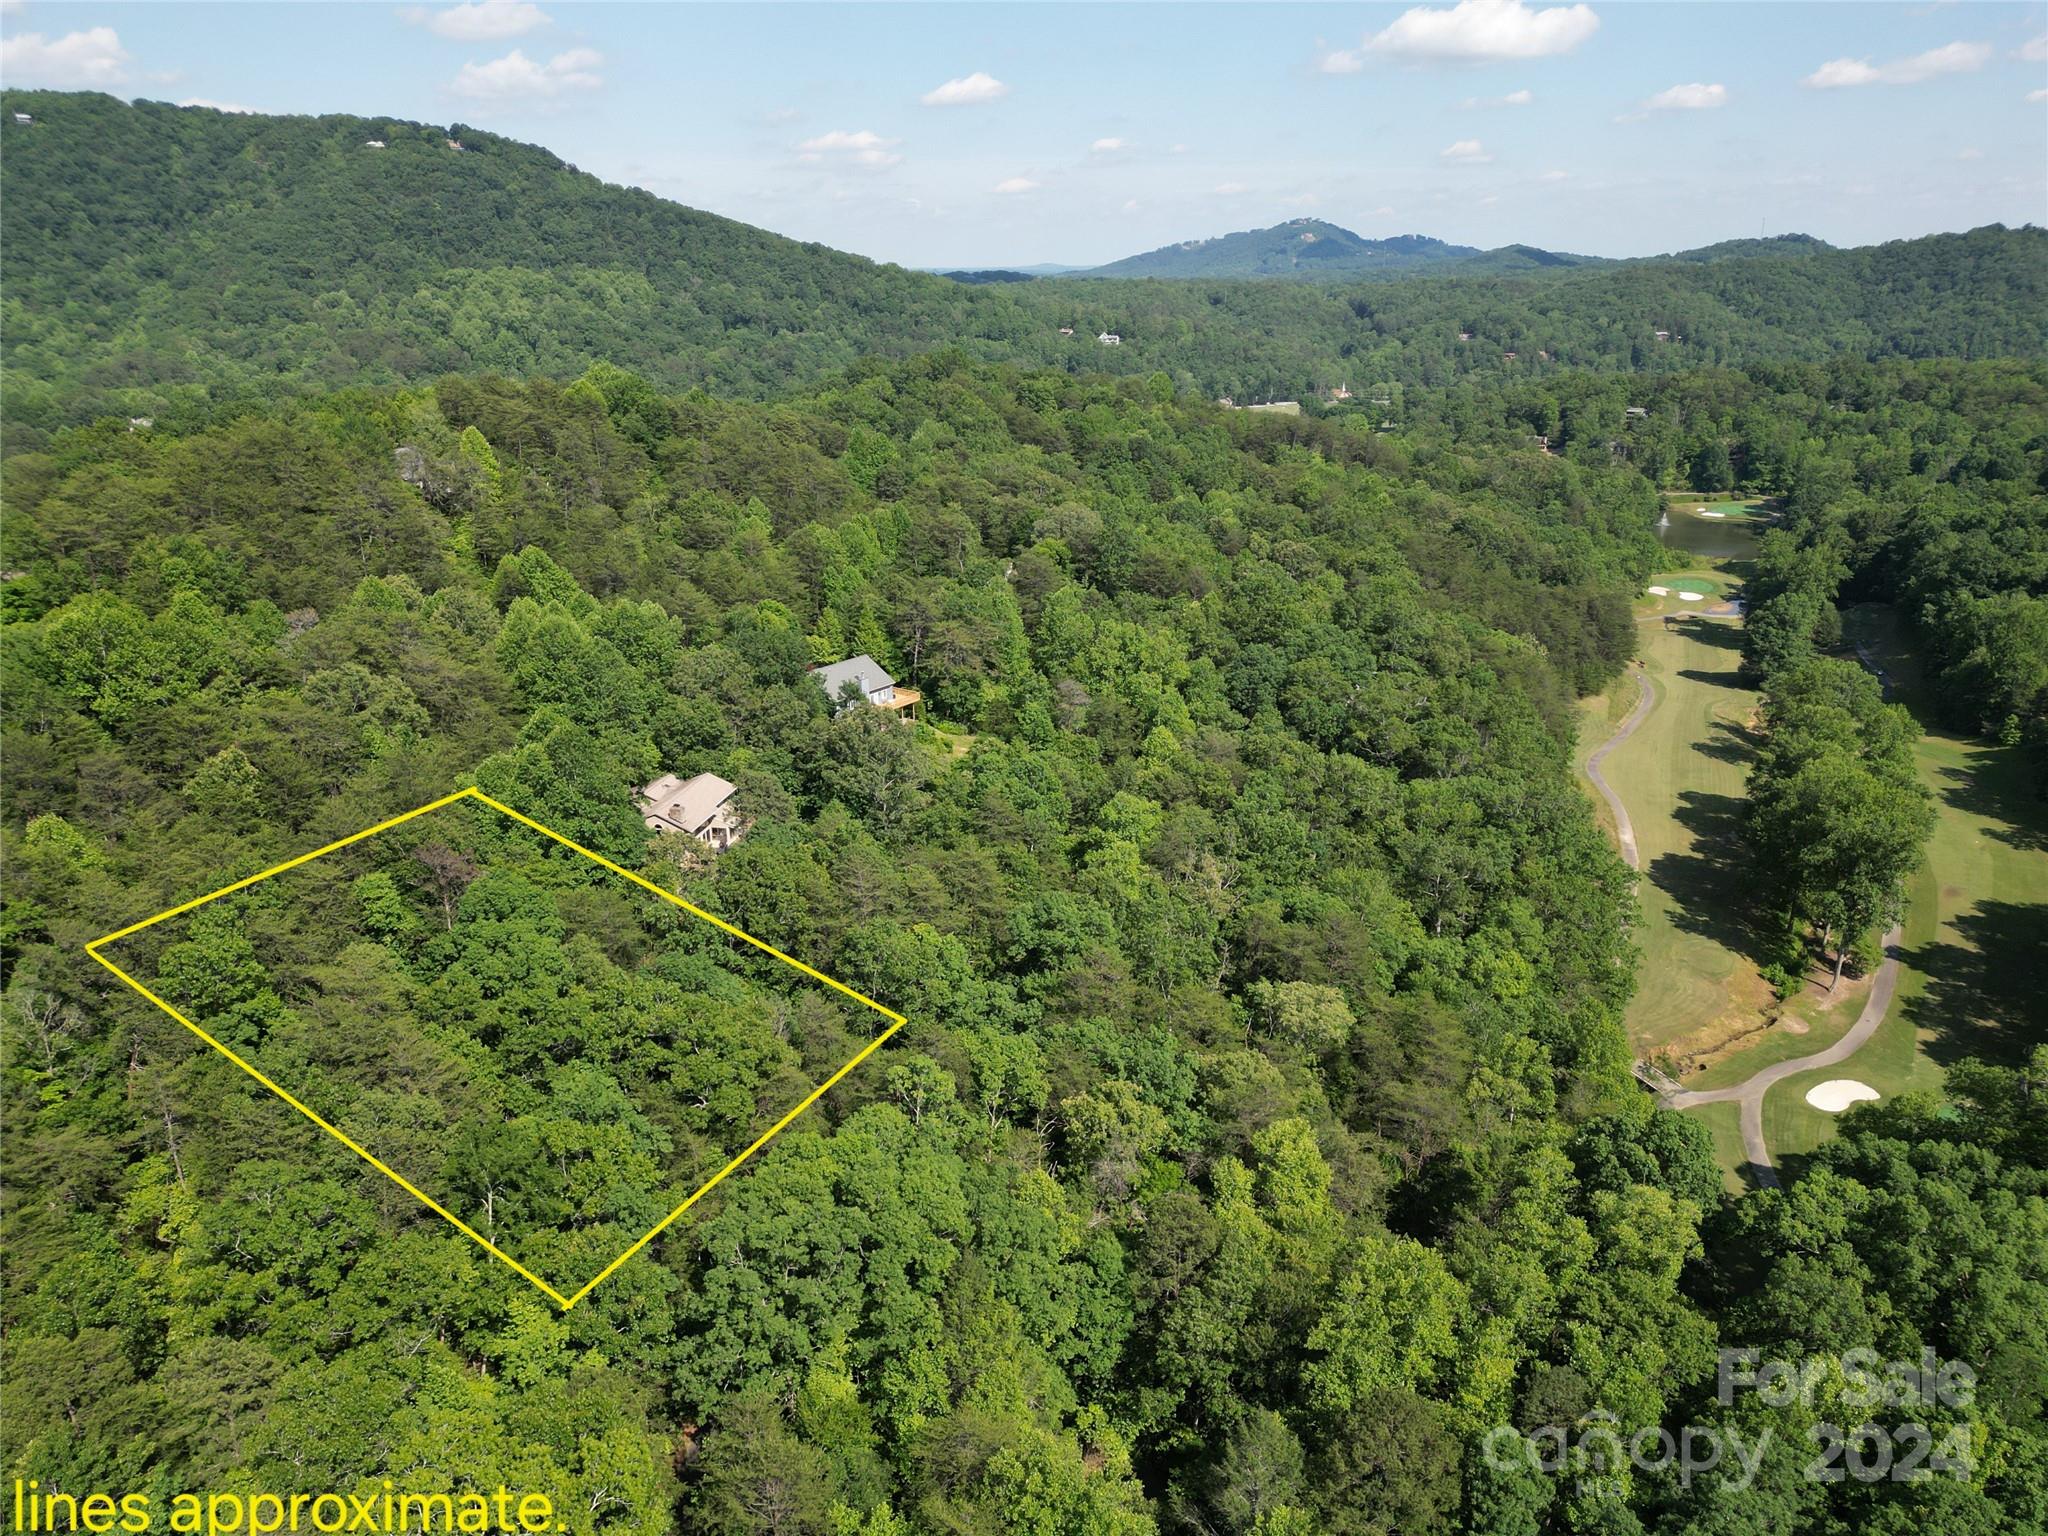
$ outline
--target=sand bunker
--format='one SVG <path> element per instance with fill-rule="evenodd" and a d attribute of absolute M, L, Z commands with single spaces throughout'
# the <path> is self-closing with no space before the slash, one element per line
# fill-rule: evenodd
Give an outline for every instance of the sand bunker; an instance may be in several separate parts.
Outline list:
<path fill-rule="evenodd" d="M 1699 515 L 1708 518 L 1725 518 L 1727 514 L 1721 511 L 1713 511 L 1701 509 Z"/>
<path fill-rule="evenodd" d="M 1675 594 L 1680 600 L 1691 602 L 1704 600 L 1705 594 L 1691 591 L 1679 591 Z"/>
<path fill-rule="evenodd" d="M 1826 1113 L 1840 1113 L 1855 1103 L 1863 1101 L 1874 1101 L 1880 1098 L 1879 1093 L 1867 1084 L 1851 1079 L 1831 1079 L 1816 1085 L 1805 1096 L 1808 1104 Z"/>
<path fill-rule="evenodd" d="M 1669 588 L 1657 585 L 1652 585 L 1647 588 L 1649 595 L 1662 596 L 1669 595 Z"/>

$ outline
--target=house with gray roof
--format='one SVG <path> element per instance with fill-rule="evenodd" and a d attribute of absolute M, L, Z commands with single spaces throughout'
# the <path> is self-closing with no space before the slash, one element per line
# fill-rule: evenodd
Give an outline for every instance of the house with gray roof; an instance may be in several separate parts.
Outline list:
<path fill-rule="evenodd" d="M 864 653 L 848 659 L 814 668 L 809 674 L 822 687 L 836 715 L 863 703 L 880 709 L 898 712 L 906 719 L 915 719 L 915 707 L 922 701 L 919 691 L 896 683 L 892 676 L 870 655 Z"/>
<path fill-rule="evenodd" d="M 674 774 L 666 774 L 637 790 L 634 801 L 649 829 L 679 833 L 721 851 L 744 836 L 748 826 L 735 807 L 736 786 L 716 774 L 702 773 L 684 781 Z"/>

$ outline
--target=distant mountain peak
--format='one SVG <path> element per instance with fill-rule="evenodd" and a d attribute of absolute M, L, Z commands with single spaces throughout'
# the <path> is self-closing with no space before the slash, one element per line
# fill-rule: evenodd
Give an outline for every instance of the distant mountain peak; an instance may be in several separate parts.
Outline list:
<path fill-rule="evenodd" d="M 1511 271 L 1585 264 L 1590 258 L 1555 253 L 1521 245 L 1493 253 L 1415 233 L 1371 239 L 1337 224 L 1311 216 L 1297 216 L 1265 228 L 1191 239 L 1092 269 L 1087 276 L 1204 279 L 1248 278 L 1347 279 L 1473 265 L 1489 271 Z"/>

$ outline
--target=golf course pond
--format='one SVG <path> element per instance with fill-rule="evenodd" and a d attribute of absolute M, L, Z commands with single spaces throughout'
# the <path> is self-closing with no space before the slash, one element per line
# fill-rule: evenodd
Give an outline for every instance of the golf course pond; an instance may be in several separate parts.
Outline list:
<path fill-rule="evenodd" d="M 1664 547 L 1686 553 L 1697 562 L 1744 561 L 1756 556 L 1762 530 L 1768 525 L 1743 504 L 1702 502 L 1690 504 L 1675 503 L 1668 507 L 1655 530 Z M 1699 506 L 1707 507 L 1706 515 L 1694 510 Z"/>

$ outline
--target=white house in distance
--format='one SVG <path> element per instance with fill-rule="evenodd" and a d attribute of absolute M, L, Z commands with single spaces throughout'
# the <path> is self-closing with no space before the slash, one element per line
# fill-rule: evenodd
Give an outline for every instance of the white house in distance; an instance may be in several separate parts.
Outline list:
<path fill-rule="evenodd" d="M 747 829 L 735 806 L 736 785 L 716 775 L 704 772 L 685 781 L 667 773 L 636 791 L 635 803 L 649 829 L 680 833 L 720 851 L 743 838 Z"/>
<path fill-rule="evenodd" d="M 1098 335 L 1097 341 L 1101 344 L 1107 346 L 1121 346 L 1121 334 L 1106 331 Z"/>
<path fill-rule="evenodd" d="M 881 709 L 900 712 L 905 719 L 915 719 L 915 708 L 922 701 L 919 691 L 897 684 L 891 675 L 870 655 L 864 653 L 848 659 L 815 668 L 808 674 L 819 683 L 837 715 L 862 702 Z M 848 686 L 857 690 L 859 698 L 848 698 Z"/>

